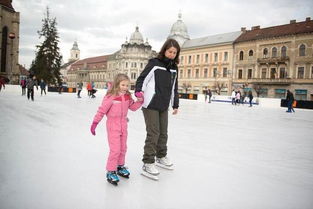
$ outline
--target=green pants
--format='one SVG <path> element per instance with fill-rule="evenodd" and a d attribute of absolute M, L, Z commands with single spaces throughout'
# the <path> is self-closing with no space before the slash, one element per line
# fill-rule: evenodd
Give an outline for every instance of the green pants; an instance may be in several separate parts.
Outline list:
<path fill-rule="evenodd" d="M 146 137 L 144 149 L 144 153 L 142 161 L 145 163 L 154 163 L 155 161 L 155 157 L 161 158 L 166 156 L 167 154 L 167 141 L 168 137 L 167 133 L 168 123 L 168 110 L 162 112 L 155 110 L 150 109 L 142 108 L 145 120 L 147 136 Z"/>

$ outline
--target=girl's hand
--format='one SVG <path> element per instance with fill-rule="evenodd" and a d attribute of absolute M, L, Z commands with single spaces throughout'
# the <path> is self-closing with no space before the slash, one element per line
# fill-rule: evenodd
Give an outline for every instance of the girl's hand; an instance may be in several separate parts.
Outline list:
<path fill-rule="evenodd" d="M 173 113 L 171 114 L 176 115 L 178 113 L 178 109 L 173 109 Z"/>
<path fill-rule="evenodd" d="M 138 96 L 137 101 L 137 102 L 141 102 L 145 99 L 142 98 L 139 98 Z"/>

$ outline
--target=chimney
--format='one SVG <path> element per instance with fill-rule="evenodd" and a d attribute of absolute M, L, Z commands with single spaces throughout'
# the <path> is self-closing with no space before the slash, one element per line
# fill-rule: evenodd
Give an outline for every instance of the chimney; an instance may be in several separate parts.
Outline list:
<path fill-rule="evenodd" d="M 306 20 L 307 22 L 311 20 L 311 18 L 310 17 L 306 17 Z"/>
<path fill-rule="evenodd" d="M 244 32 L 246 32 L 246 27 L 241 27 L 241 31 Z"/>
<path fill-rule="evenodd" d="M 296 23 L 296 20 L 290 20 L 290 24 Z"/>
<path fill-rule="evenodd" d="M 255 30 L 260 29 L 260 28 L 259 24 L 258 26 L 252 26 L 251 30 Z"/>

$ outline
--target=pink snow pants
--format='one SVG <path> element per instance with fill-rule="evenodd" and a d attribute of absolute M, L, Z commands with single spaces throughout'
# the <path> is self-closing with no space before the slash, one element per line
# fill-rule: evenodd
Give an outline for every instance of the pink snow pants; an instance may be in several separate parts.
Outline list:
<path fill-rule="evenodd" d="M 106 124 L 108 137 L 108 144 L 109 142 L 110 151 L 107 162 L 106 169 L 108 171 L 116 171 L 118 165 L 124 165 L 125 163 L 125 157 L 127 149 L 127 118 L 125 117 L 108 117 L 107 120 Z"/>

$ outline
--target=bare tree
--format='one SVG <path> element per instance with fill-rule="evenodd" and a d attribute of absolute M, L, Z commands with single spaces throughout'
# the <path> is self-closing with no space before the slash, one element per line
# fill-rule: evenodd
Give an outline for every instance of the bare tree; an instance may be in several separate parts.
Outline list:
<path fill-rule="evenodd" d="M 182 87 L 185 91 L 185 93 L 187 93 L 189 89 L 190 87 L 191 89 L 191 87 L 190 83 L 186 84 L 188 83 L 184 83 L 183 82 Z"/>
<path fill-rule="evenodd" d="M 225 86 L 225 84 L 220 81 L 215 81 L 215 86 L 216 92 L 219 96 L 221 92 L 221 91 Z"/>
<path fill-rule="evenodd" d="M 255 83 L 257 84 L 253 84 L 252 88 L 254 89 L 257 95 L 258 98 L 259 96 L 262 92 L 263 90 L 263 86 L 259 83 Z"/>

